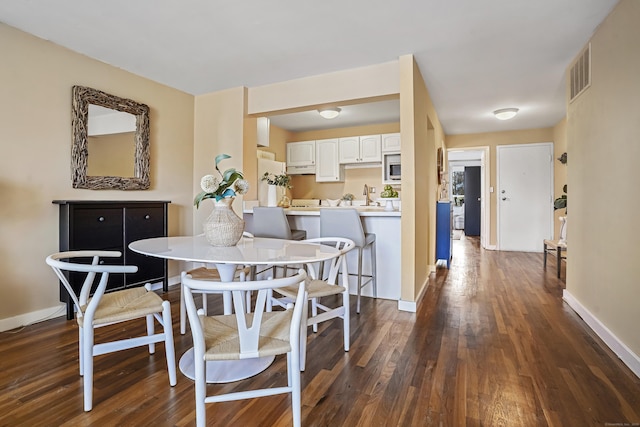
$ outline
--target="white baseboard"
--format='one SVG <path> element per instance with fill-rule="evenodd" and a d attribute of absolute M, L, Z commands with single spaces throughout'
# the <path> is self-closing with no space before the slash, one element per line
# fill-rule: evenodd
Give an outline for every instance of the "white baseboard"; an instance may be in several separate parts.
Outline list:
<path fill-rule="evenodd" d="M 173 286 L 178 285 L 181 283 L 181 279 L 179 275 L 177 276 L 169 277 L 168 280 L 168 285 L 169 287 Z M 151 283 L 151 290 L 154 291 L 161 290 L 162 288 L 162 282 Z"/>
<path fill-rule="evenodd" d="M 58 305 L 18 315 L 10 318 L 0 319 L 0 332 L 6 331 L 58 317 L 66 316 L 66 304 L 61 303 Z M 173 276 L 168 279 L 168 286 L 180 285 L 180 276 Z M 162 282 L 152 283 L 152 289 L 153 291 L 162 289 Z"/>
<path fill-rule="evenodd" d="M 27 313 L 22 314 L 4 319 L 0 319 L 0 331 L 4 332 L 5 331 L 25 326 L 58 317 L 65 316 L 66 314 L 66 305 L 61 303 L 59 305 Z"/>
<path fill-rule="evenodd" d="M 400 311 L 413 312 L 417 312 L 417 307 L 421 301 L 425 294 L 429 284 L 429 277 L 423 285 L 416 300 L 417 301 L 405 301 L 401 299 L 398 302 L 398 310 Z"/>
<path fill-rule="evenodd" d="M 619 339 L 596 317 L 587 309 L 573 296 L 567 290 L 563 290 L 563 299 L 585 322 L 604 342 L 632 371 L 636 376 L 640 378 L 640 358 Z"/>

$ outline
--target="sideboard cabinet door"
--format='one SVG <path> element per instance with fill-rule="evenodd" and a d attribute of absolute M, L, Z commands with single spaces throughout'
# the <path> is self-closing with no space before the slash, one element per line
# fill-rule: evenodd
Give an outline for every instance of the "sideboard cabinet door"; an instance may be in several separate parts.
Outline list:
<path fill-rule="evenodd" d="M 134 252 L 129 249 L 129 244 L 134 241 L 152 237 L 165 237 L 167 228 L 166 219 L 165 205 L 151 206 L 141 207 L 129 207 L 125 208 L 125 234 L 124 238 L 125 242 L 124 260 L 126 265 L 137 265 L 139 269 L 137 273 L 127 274 L 126 281 L 126 287 L 145 285 L 144 284 L 149 282 L 154 283 L 165 279 L 167 274 L 166 271 L 166 261 L 162 259 L 145 256 Z"/>
<path fill-rule="evenodd" d="M 129 274 L 113 274 L 109 276 L 107 291 L 154 283 L 162 282 L 164 291 L 168 291 L 167 272 L 167 264 L 166 260 L 142 256 L 129 250 L 128 246 L 132 241 L 148 238 L 167 236 L 167 208 L 169 201 L 81 201 L 56 200 L 52 202 L 59 205 L 59 251 L 88 250 L 106 250 L 119 251 L 124 255 L 119 258 L 106 258 L 100 261 L 118 265 L 138 265 L 138 272 Z M 71 273 L 67 276 L 74 291 L 79 294 L 85 275 L 80 273 Z M 67 303 L 67 318 L 72 320 L 74 313 L 73 303 L 61 284 L 60 289 L 60 301 Z"/>

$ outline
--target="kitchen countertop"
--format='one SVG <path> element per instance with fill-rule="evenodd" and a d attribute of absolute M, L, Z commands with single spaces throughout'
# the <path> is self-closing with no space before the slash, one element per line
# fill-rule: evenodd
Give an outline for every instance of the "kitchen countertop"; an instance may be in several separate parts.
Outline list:
<path fill-rule="evenodd" d="M 320 212 L 320 209 L 356 209 L 359 213 L 361 217 L 377 216 L 380 217 L 401 217 L 401 212 L 397 210 L 391 211 L 385 211 L 385 207 L 369 206 L 337 207 L 328 207 L 324 206 L 320 207 L 315 206 L 313 207 L 306 206 L 308 207 L 295 207 L 285 208 L 284 210 L 287 215 L 302 216 L 319 216 Z M 242 212 L 246 214 L 252 214 L 254 209 L 250 209 L 246 209 Z"/>

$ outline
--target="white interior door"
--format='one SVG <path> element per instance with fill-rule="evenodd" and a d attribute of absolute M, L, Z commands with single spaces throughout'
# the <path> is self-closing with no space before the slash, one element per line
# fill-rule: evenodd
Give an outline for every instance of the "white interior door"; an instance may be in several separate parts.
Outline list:
<path fill-rule="evenodd" d="M 543 252 L 543 240 L 551 238 L 553 230 L 553 143 L 544 143 L 542 144 L 527 144 L 504 146 L 497 146 L 498 222 L 498 250 L 511 251 Z"/>

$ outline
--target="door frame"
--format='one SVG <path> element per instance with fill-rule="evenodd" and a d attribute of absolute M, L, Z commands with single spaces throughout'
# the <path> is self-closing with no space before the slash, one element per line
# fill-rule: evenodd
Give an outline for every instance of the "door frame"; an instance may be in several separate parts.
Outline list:
<path fill-rule="evenodd" d="M 516 148 L 540 146 L 550 147 L 550 158 L 549 162 L 550 166 L 550 183 L 549 194 L 550 198 L 549 202 L 550 206 L 550 236 L 553 236 L 554 230 L 553 192 L 554 190 L 554 166 L 553 164 L 554 142 L 542 142 L 540 143 L 508 144 L 496 146 L 496 192 L 501 188 L 500 163 L 500 158 L 501 148 Z M 497 210 L 496 215 L 496 242 L 497 250 L 501 250 L 500 245 L 500 228 L 500 202 L 496 199 Z"/>
<path fill-rule="evenodd" d="M 495 250 L 495 246 L 490 246 L 491 226 L 491 209 L 490 196 L 491 190 L 490 185 L 491 181 L 490 176 L 491 171 L 490 158 L 490 146 L 474 146 L 476 147 L 453 148 L 447 149 L 447 157 L 448 177 L 449 183 L 451 182 L 450 157 L 450 152 L 470 152 L 475 151 L 480 152 L 481 182 L 481 227 L 480 243 L 482 248 L 491 250 Z M 463 164 L 465 161 L 454 161 L 459 164 Z M 450 200 L 451 198 L 451 188 L 448 189 Z M 477 162 L 478 159 L 469 161 Z M 477 166 L 476 162 L 472 166 Z"/>

